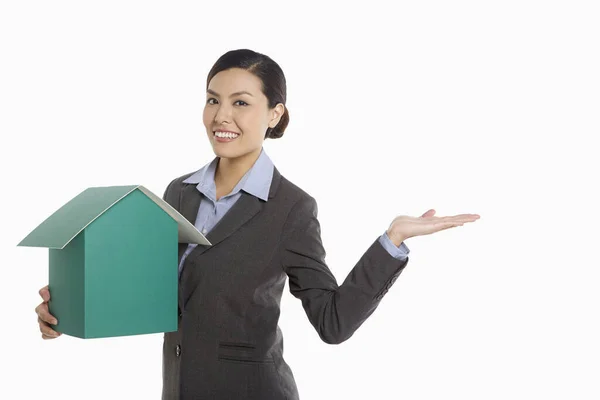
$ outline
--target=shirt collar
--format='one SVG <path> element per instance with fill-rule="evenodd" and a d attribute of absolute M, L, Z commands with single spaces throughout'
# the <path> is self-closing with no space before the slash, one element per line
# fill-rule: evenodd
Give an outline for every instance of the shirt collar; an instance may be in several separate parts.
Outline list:
<path fill-rule="evenodd" d="M 274 170 L 274 165 L 266 153 L 263 148 L 258 158 L 254 164 L 249 170 L 241 179 L 231 193 L 232 195 L 241 190 L 267 202 Z M 184 183 L 197 184 L 197 188 L 200 192 L 213 199 L 216 199 L 216 189 L 214 179 L 215 172 L 219 157 L 215 157 L 212 161 L 183 181 Z"/>

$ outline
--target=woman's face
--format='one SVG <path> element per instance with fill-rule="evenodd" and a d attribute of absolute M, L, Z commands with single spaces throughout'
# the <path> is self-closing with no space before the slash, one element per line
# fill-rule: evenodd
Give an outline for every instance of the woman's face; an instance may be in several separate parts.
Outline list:
<path fill-rule="evenodd" d="M 238 158 L 252 153 L 259 154 L 262 147 L 267 128 L 276 126 L 283 114 L 284 107 L 281 103 L 272 109 L 268 109 L 268 101 L 261 89 L 261 80 L 250 72 L 237 68 L 233 68 L 217 73 L 209 83 L 203 115 L 203 121 L 211 144 L 216 155 L 223 158 Z M 219 130 L 228 132 L 214 133 Z"/>

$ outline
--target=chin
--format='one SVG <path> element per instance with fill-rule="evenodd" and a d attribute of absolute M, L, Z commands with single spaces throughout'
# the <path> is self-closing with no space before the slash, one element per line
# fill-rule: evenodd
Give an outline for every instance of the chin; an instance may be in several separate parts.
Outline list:
<path fill-rule="evenodd" d="M 248 153 L 247 151 L 231 149 L 226 149 L 220 148 L 213 146 L 213 151 L 215 155 L 221 158 L 225 158 L 232 159 L 237 158 L 244 155 Z"/>

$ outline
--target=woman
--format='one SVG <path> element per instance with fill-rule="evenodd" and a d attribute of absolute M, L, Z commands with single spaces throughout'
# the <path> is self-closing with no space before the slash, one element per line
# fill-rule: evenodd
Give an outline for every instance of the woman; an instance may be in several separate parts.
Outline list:
<path fill-rule="evenodd" d="M 163 198 L 206 235 L 213 246 L 179 245 L 179 331 L 164 334 L 162 399 L 298 399 L 299 395 L 292 372 L 283 357 L 283 340 L 278 324 L 280 300 L 287 276 L 292 294 L 301 300 L 307 316 L 324 342 L 336 344 L 347 340 L 372 313 L 408 262 L 408 249 L 403 242 L 409 237 L 429 234 L 479 219 L 477 214 L 465 214 L 448 217 L 436 217 L 431 209 L 420 217 L 400 216 L 394 219 L 388 229 L 372 243 L 340 287 L 325 262 L 325 251 L 322 245 L 315 199 L 281 175 L 263 150 L 263 140 L 281 138 L 289 121 L 286 103 L 286 85 L 284 75 L 278 64 L 268 57 L 250 50 L 243 49 L 225 53 L 209 71 L 203 121 L 216 158 L 201 169 L 175 179 L 167 187 Z M 48 311 L 49 292 L 47 286 L 39 291 L 44 301 L 36 308 L 43 339 L 60 336 L 49 326 L 58 322 Z"/>

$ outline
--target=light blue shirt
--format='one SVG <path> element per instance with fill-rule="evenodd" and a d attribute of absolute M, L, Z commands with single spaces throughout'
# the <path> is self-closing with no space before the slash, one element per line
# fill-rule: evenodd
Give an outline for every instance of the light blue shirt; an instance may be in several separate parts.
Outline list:
<path fill-rule="evenodd" d="M 258 159 L 228 195 L 222 197 L 217 201 L 216 196 L 216 187 L 214 179 L 218 157 L 182 182 L 184 183 L 197 184 L 196 188 L 203 196 L 197 215 L 195 223 L 196 228 L 205 235 L 211 230 L 241 196 L 242 190 L 266 202 L 268 197 L 274 170 L 274 165 L 263 148 Z M 380 244 L 394 257 L 400 260 L 404 260 L 410 251 L 403 242 L 398 248 L 391 241 L 386 232 L 379 237 Z M 179 274 L 181 274 L 184 261 L 197 244 L 189 244 L 181 259 L 179 266 Z"/>

